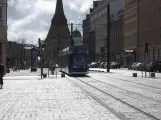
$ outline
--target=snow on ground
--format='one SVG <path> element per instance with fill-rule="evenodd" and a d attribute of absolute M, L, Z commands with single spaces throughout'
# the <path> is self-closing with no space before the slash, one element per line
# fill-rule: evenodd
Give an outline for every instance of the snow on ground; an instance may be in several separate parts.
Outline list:
<path fill-rule="evenodd" d="M 142 77 L 142 73 L 145 78 L 145 70 L 144 72 L 140 71 L 137 71 L 125 69 L 110 69 L 110 73 L 113 74 L 118 74 L 122 76 L 130 76 L 128 77 L 133 76 L 133 73 L 137 73 L 138 77 Z M 90 71 L 93 71 L 91 70 L 96 71 L 102 71 L 107 72 L 107 69 L 97 68 L 90 68 Z M 156 74 L 156 78 L 161 80 L 161 73 L 154 73 Z M 149 72 L 146 72 L 147 76 L 148 78 L 149 76 Z"/>
<path fill-rule="evenodd" d="M 40 72 L 32 73 L 28 70 L 25 71 L 15 72 L 12 71 L 4 77 L 4 86 L 2 90 L 0 90 L 0 120 L 119 120 L 116 116 L 86 94 L 78 87 L 76 86 L 66 78 L 61 78 L 59 73 L 57 77 L 53 75 L 48 78 L 44 79 L 40 79 L 40 75 L 39 77 Z"/>

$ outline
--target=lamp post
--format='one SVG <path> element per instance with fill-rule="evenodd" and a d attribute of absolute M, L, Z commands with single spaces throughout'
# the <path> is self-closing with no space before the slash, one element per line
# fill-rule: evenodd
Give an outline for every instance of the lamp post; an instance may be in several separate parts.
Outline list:
<path fill-rule="evenodd" d="M 151 47 L 153 48 L 153 63 L 155 60 L 155 46 Z"/>
<path fill-rule="evenodd" d="M 40 56 L 41 66 L 41 80 L 43 77 L 43 60 L 44 62 L 43 57 L 43 51 L 44 45 L 41 40 L 40 38 L 38 39 L 39 47 L 40 54 L 41 58 Z"/>
<path fill-rule="evenodd" d="M 110 2 L 108 2 L 107 9 L 107 72 L 110 72 Z"/>

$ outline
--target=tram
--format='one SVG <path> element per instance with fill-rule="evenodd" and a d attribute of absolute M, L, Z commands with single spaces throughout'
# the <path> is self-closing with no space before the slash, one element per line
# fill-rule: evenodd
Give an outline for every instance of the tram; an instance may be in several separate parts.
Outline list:
<path fill-rule="evenodd" d="M 85 75 L 89 73 L 88 62 L 88 51 L 87 47 L 83 46 L 73 46 L 71 47 L 71 46 L 64 49 L 59 52 L 59 62 L 60 72 L 63 72 L 70 75 Z"/>

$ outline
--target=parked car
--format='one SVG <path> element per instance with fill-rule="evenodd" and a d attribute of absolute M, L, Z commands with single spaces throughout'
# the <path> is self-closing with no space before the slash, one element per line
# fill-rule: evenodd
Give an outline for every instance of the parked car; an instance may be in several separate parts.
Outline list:
<path fill-rule="evenodd" d="M 90 67 L 91 68 L 98 68 L 98 66 L 97 62 L 93 62 L 89 65 Z"/>
<path fill-rule="evenodd" d="M 151 62 L 146 65 L 147 70 L 151 72 L 161 72 L 161 61 L 153 61 L 155 62 Z"/>
<path fill-rule="evenodd" d="M 107 62 L 103 60 L 97 62 L 99 68 L 102 68 L 102 63 Z"/>
<path fill-rule="evenodd" d="M 106 62 L 101 62 L 99 66 L 100 68 L 104 68 L 104 66 Z"/>
<path fill-rule="evenodd" d="M 104 67 L 105 68 L 107 68 L 107 62 L 105 62 Z M 113 62 L 110 62 L 110 69 L 111 67 L 111 63 Z"/>
<path fill-rule="evenodd" d="M 120 70 L 120 65 L 121 67 L 120 63 L 116 62 L 111 62 L 110 68 L 111 67 L 113 69 L 118 69 L 119 68 Z"/>
<path fill-rule="evenodd" d="M 155 62 L 151 62 L 146 64 L 146 67 L 147 71 L 153 72 L 157 72 L 158 70 L 158 62 L 156 60 Z"/>
<path fill-rule="evenodd" d="M 130 67 L 131 70 L 135 70 L 136 64 L 138 63 L 134 62 L 136 63 L 133 63 Z"/>
<path fill-rule="evenodd" d="M 139 62 L 135 64 L 137 65 L 134 67 L 134 70 L 142 70 L 143 66 L 143 63 Z"/>

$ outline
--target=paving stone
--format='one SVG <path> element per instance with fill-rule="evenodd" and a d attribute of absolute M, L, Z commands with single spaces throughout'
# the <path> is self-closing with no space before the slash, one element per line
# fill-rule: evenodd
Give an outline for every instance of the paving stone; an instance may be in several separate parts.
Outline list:
<path fill-rule="evenodd" d="M 7 76 L 8 78 L 11 77 L 9 80 L 4 80 L 4 89 L 0 90 L 0 120 L 55 120 L 108 120 L 119 120 L 115 115 L 106 109 L 94 100 L 91 98 L 79 88 L 74 85 L 74 84 L 70 82 L 65 78 L 60 78 L 60 76 L 56 79 L 47 79 L 39 80 L 39 79 L 35 77 L 30 77 L 26 81 L 24 77 L 23 80 L 18 79 L 18 80 L 12 76 Z M 11 79 L 14 78 L 13 80 Z"/>

